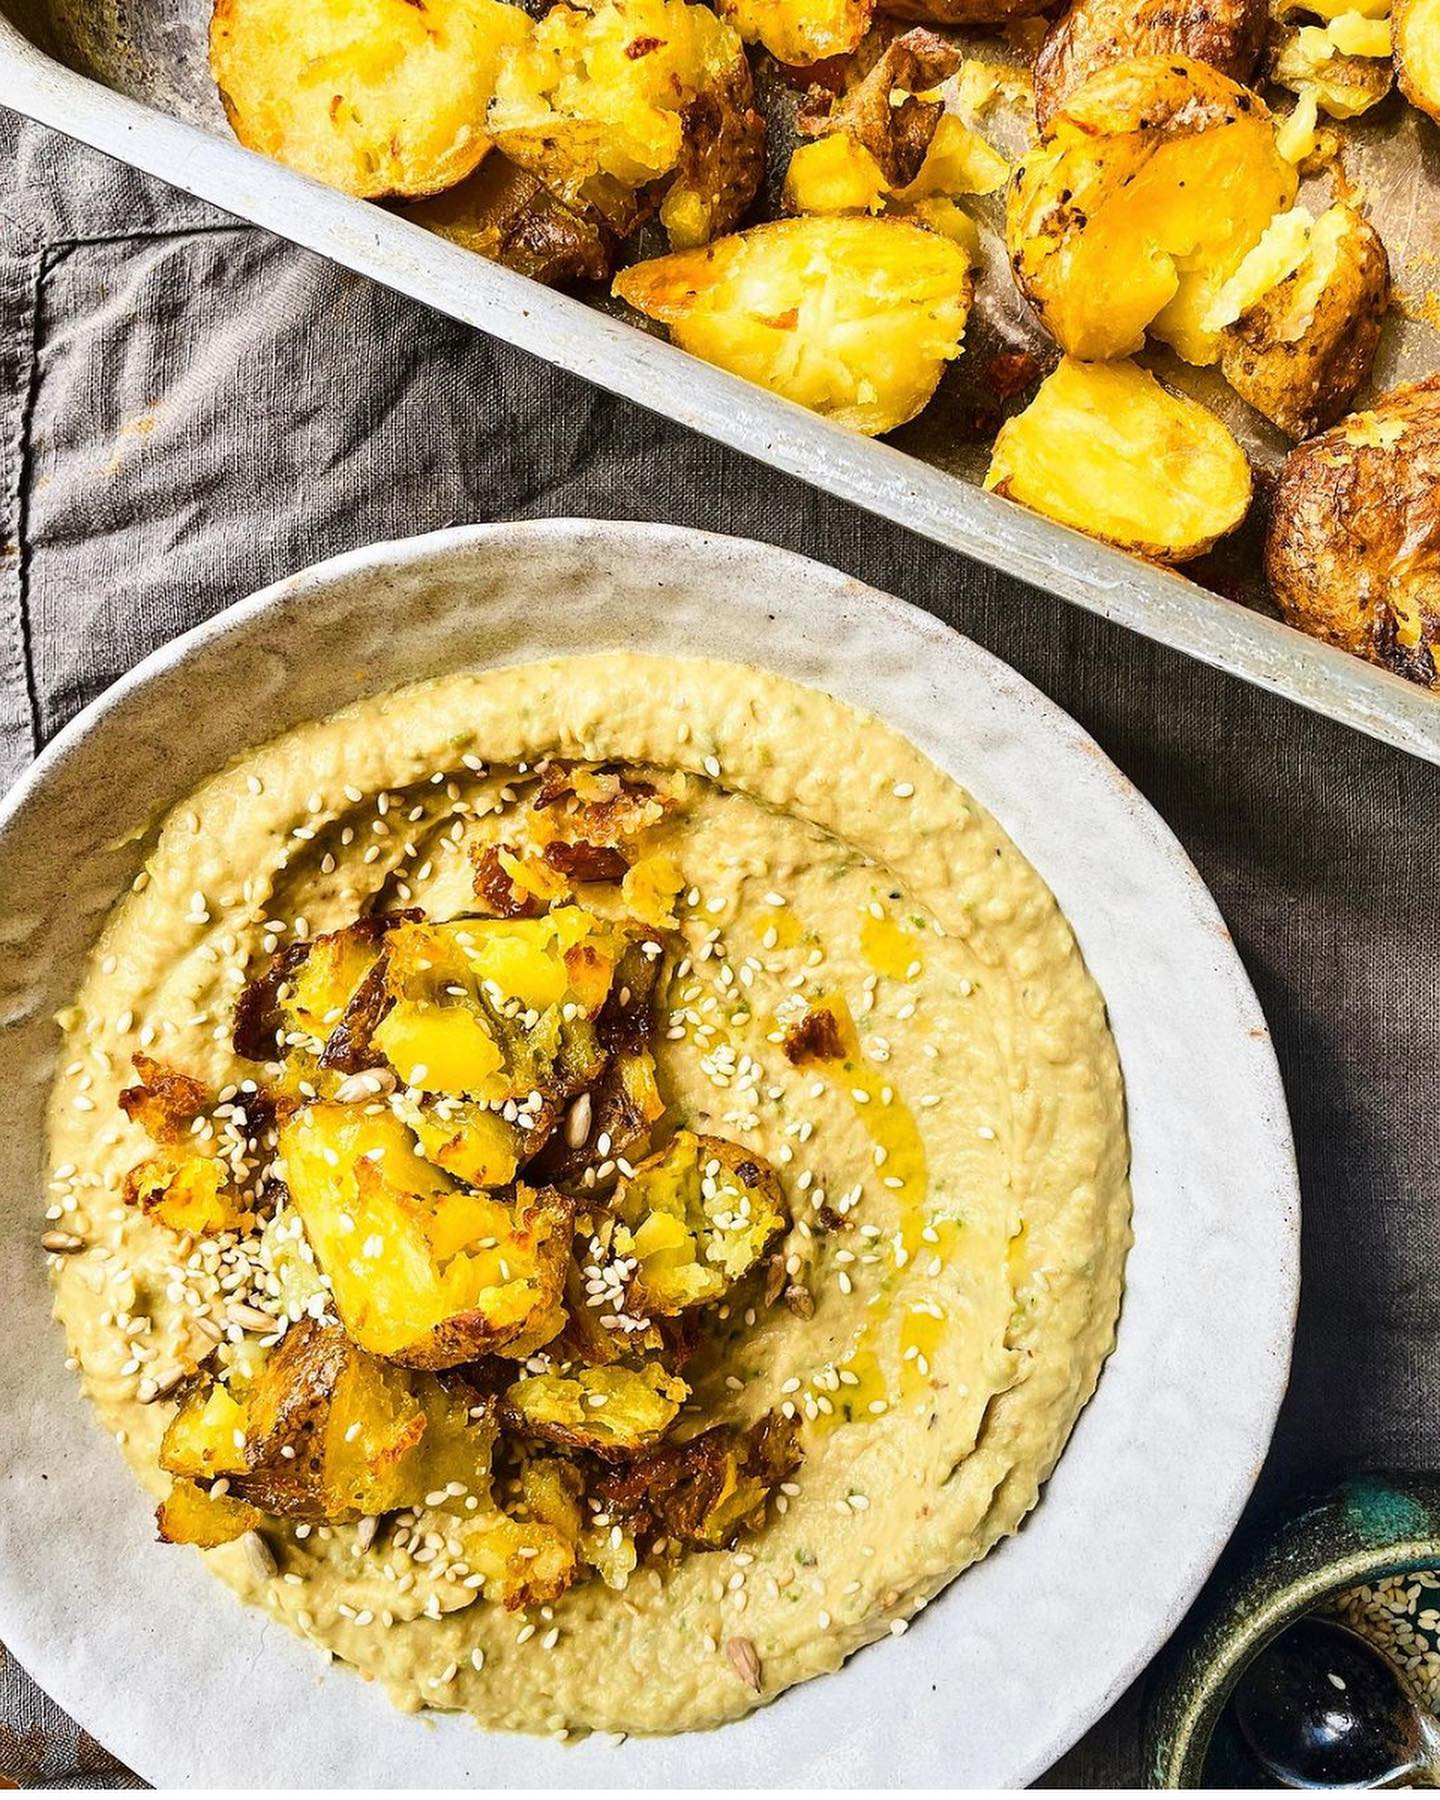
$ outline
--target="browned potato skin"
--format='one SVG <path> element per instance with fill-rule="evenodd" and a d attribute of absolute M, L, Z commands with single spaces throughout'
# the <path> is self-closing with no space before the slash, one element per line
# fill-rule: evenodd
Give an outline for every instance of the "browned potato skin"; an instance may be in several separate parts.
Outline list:
<path fill-rule="evenodd" d="M 740 55 L 718 88 L 702 93 L 682 111 L 684 138 L 674 178 L 661 209 L 692 195 L 702 203 L 708 215 L 710 237 L 725 235 L 737 226 L 753 201 L 765 172 L 765 121 L 755 104 L 753 81 L 748 61 Z"/>
<path fill-rule="evenodd" d="M 1440 33 L 1440 16 L 1431 0 L 1395 0 L 1392 9 L 1395 65 L 1398 82 L 1407 100 L 1440 124 L 1440 44 L 1433 44 L 1427 33 Z M 1416 53 L 1422 44 L 1430 44 L 1427 57 Z"/>
<path fill-rule="evenodd" d="M 1289 623 L 1421 685 L 1440 689 L 1440 374 L 1390 391 L 1365 412 L 1300 445 L 1287 457 L 1276 492 L 1266 550 L 1266 571 L 1279 606 Z M 1403 433 L 1395 443 L 1352 441 L 1392 425 L 1403 425 Z M 1399 619 L 1420 615 L 1420 642 L 1400 642 Z"/>
<path fill-rule="evenodd" d="M 824 93 L 817 88 L 799 110 L 796 123 L 804 135 L 819 136 L 843 131 L 873 156 L 891 187 L 905 187 L 917 177 L 944 109 L 942 102 L 921 100 L 919 95 L 936 87 L 960 66 L 962 55 L 956 46 L 932 31 L 917 27 L 893 39 L 862 79 L 831 107 L 814 97 Z M 892 103 L 891 95 L 898 90 L 907 97 L 898 105 Z"/>
<path fill-rule="evenodd" d="M 1049 27 L 1033 67 L 1036 116 L 1042 130 L 1066 97 L 1099 68 L 1133 56 L 1181 54 L 1210 65 L 1244 85 L 1249 83 L 1264 41 L 1268 15 L 1265 0 L 1079 0 Z"/>
<path fill-rule="evenodd" d="M 606 280 L 614 272 L 616 237 L 597 215 L 589 215 L 568 207 L 535 178 L 493 151 L 475 174 L 451 190 L 405 210 L 405 216 L 448 239 L 547 285 Z"/>
<path fill-rule="evenodd" d="M 1291 341 L 1276 333 L 1303 273 L 1303 267 L 1267 293 L 1225 333 L 1221 370 L 1240 396 L 1297 442 L 1331 425 L 1344 414 L 1371 369 L 1391 298 L 1390 260 L 1378 232 L 1354 212 L 1342 264 L 1318 300 L 1311 323 L 1299 338 Z"/>
<path fill-rule="evenodd" d="M 895 17 L 932 23 L 954 25 L 974 25 L 997 24 L 1034 16 L 1045 10 L 1052 0 L 884 0 L 883 11 Z"/>

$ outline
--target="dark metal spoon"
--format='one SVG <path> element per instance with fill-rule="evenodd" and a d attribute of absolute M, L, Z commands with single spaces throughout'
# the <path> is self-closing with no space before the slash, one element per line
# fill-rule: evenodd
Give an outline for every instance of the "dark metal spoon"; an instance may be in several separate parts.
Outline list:
<path fill-rule="evenodd" d="M 1440 1724 L 1413 1699 L 1394 1663 L 1376 1646 L 1339 1622 L 1310 1616 L 1285 1629 L 1244 1671 L 1233 1699 L 1234 1714 L 1248 1744 L 1265 1769 L 1284 1786 L 1298 1788 L 1440 1787 Z"/>

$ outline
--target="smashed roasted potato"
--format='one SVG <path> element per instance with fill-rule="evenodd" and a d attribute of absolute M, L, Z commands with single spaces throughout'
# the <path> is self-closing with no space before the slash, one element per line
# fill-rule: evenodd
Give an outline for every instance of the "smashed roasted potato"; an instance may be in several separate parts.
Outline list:
<path fill-rule="evenodd" d="M 605 1458 L 633 1455 L 658 1443 L 678 1414 L 690 1391 L 685 1382 L 655 1363 L 633 1368 L 617 1362 L 567 1373 L 544 1373 L 525 1377 L 506 1390 L 502 1404 L 504 1421 L 522 1434 L 589 1451 Z"/>
<path fill-rule="evenodd" d="M 1302 207 L 1279 217 L 1222 290 L 1209 322 L 1221 331 L 1221 368 L 1231 386 L 1250 404 L 1295 440 L 1306 438 L 1341 417 L 1371 370 L 1390 300 L 1389 258 L 1375 229 L 1352 207 L 1340 202 L 1316 219 Z"/>
<path fill-rule="evenodd" d="M 613 291 L 638 310 L 669 325 L 673 341 L 695 354 L 869 436 L 892 430 L 915 416 L 931 397 L 947 362 L 959 354 L 972 290 L 967 256 L 951 241 L 910 224 L 890 219 L 809 217 L 776 221 L 718 241 L 700 250 L 640 263 L 617 276 Z"/>
<path fill-rule="evenodd" d="M 781 63 L 802 68 L 856 51 L 871 26 L 874 0 L 719 0 L 719 12 L 730 21 L 746 43 L 759 43 Z"/>
<path fill-rule="evenodd" d="M 463 1187 L 420 1153 L 412 1133 L 388 1107 L 358 1108 L 321 1102 L 293 1114 L 282 1126 L 279 1143 L 289 1193 L 348 1332 L 363 1349 L 417 1368 L 445 1368 L 502 1348 L 518 1356 L 549 1341 L 563 1325 L 561 1298 L 572 1230 L 573 1204 L 553 1190 L 536 1191 L 523 1185 L 493 1194 Z"/>
<path fill-rule="evenodd" d="M 156 1510 L 157 1533 L 163 1543 L 188 1544 L 205 1550 L 230 1542 L 263 1524 L 264 1516 L 259 1508 L 225 1493 L 212 1494 L 191 1481 L 175 1481 L 169 1494 Z"/>
<path fill-rule="evenodd" d="M 1218 356 L 1217 334 L 1203 324 L 1217 293 L 1278 211 L 1291 206 L 1298 186 L 1295 170 L 1278 152 L 1272 119 L 1260 99 L 1208 65 L 1179 56 L 1133 58 L 1100 70 L 1071 95 L 1053 116 L 1040 142 L 1017 166 L 1008 199 L 1006 237 L 1016 279 L 1056 341 L 1072 356 L 1101 362 L 1133 354 L 1151 332 L 1192 363 L 1210 363 Z"/>
<path fill-rule="evenodd" d="M 1313 94 L 1320 108 L 1332 118 L 1344 120 L 1366 113 L 1386 97 L 1394 82 L 1389 20 L 1346 9 L 1322 24 L 1282 22 L 1273 30 L 1266 52 L 1266 73 L 1272 82 L 1300 95 Z"/>
<path fill-rule="evenodd" d="M 1244 519 L 1251 498 L 1251 476 L 1245 454 L 1222 422 L 1194 401 L 1166 390 L 1152 375 L 1129 362 L 1085 363 L 1066 357 L 1042 385 L 1029 407 L 1001 427 L 984 485 L 1061 522 L 1145 556 L 1175 564 L 1201 554 Z"/>
<path fill-rule="evenodd" d="M 1279 605 L 1288 622 L 1423 686 L 1440 689 L 1440 375 L 1397 388 L 1289 453 L 1274 498 L 1266 547 L 1266 570 Z"/>
<path fill-rule="evenodd" d="M 616 1240 L 619 1253 L 635 1264 L 632 1314 L 666 1316 L 718 1300 L 755 1265 L 789 1220 L 783 1192 L 772 1168 L 762 1157 L 726 1140 L 680 1130 L 664 1150 L 638 1166 L 617 1188 L 611 1207 L 623 1228 Z"/>
<path fill-rule="evenodd" d="M 231 126 L 240 142 L 340 190 L 360 197 L 425 196 L 452 186 L 474 171 L 490 147 L 483 123 L 503 54 L 527 40 L 532 27 L 524 11 L 498 0 L 311 0 L 215 0 L 210 30 L 209 63 Z"/>
<path fill-rule="evenodd" d="M 1004 24 L 1031 18 L 1045 10 L 1050 0 L 884 0 L 884 11 L 896 18 L 963 27 Z"/>
<path fill-rule="evenodd" d="M 569 208 L 534 176 L 493 151 L 474 174 L 454 188 L 409 208 L 406 216 L 452 242 L 548 285 L 607 280 L 613 269 L 617 246 L 614 234 L 595 213 Z"/>
<path fill-rule="evenodd" d="M 1440 124 L 1440 0 L 1393 0 L 1392 14 L 1393 52 L 1398 82 L 1407 100 Z"/>
<path fill-rule="evenodd" d="M 873 64 L 849 90 L 829 104 L 813 102 L 802 107 L 796 120 L 802 133 L 812 137 L 842 134 L 867 152 L 891 189 L 900 189 L 914 180 L 921 170 L 944 109 L 938 95 L 940 84 L 958 69 L 962 57 L 953 44 L 932 31 L 916 28 L 893 38 Z M 811 96 L 823 95 L 824 89 L 814 89 Z"/>
<path fill-rule="evenodd" d="M 795 1427 L 779 1417 L 767 1416 L 745 1431 L 725 1425 L 713 1427 L 682 1444 L 663 1446 L 603 1478 L 596 1489 L 609 1517 L 623 1519 L 638 1539 L 659 1535 L 676 1544 L 702 1549 L 718 1549 L 732 1544 L 742 1532 L 762 1522 L 770 1493 L 800 1465 Z"/>
<path fill-rule="evenodd" d="M 730 24 L 692 0 L 583 0 L 551 6 L 527 44 L 504 59 L 486 127 L 504 156 L 539 180 L 572 210 L 596 214 L 622 236 L 659 208 L 675 245 L 686 248 L 736 223 L 756 191 L 763 168 L 763 123 L 754 108 L 752 83 L 740 39 Z"/>
<path fill-rule="evenodd" d="M 1249 83 L 1264 41 L 1269 15 L 1266 0 L 1137 0 L 1077 0 L 1049 26 L 1033 66 L 1036 117 L 1043 130 L 1066 98 L 1101 68 L 1137 56 L 1183 56 L 1212 66 L 1239 84 Z"/>
<path fill-rule="evenodd" d="M 473 1404 L 469 1391 L 448 1392 L 433 1376 L 413 1374 L 366 1355 L 340 1327 L 307 1319 L 291 1326 L 251 1380 L 195 1384 L 163 1435 L 159 1467 L 186 1482 L 212 1483 L 222 1478 L 228 1495 L 272 1517 L 333 1523 L 423 1503 L 426 1494 L 456 1480 L 464 1491 L 487 1492 L 496 1427 L 492 1412 Z"/>

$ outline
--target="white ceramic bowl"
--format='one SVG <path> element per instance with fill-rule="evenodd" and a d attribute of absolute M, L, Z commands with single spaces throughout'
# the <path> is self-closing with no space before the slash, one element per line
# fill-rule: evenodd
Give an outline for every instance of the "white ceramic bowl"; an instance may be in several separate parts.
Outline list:
<path fill-rule="evenodd" d="M 1281 1086 L 1262 1013 L 1214 904 L 1165 825 L 1074 723 L 1004 665 L 922 613 L 812 562 L 762 545 L 653 525 L 551 521 L 464 528 L 351 553 L 275 585 L 151 657 L 59 735 L 0 811 L 0 1296 L 9 1327 L 0 1392 L 9 1445 L 0 1465 L 0 1639 L 99 1740 L 157 1786 L 1018 1786 L 1046 1768 L 1117 1696 L 1180 1620 L 1231 1530 L 1264 1456 L 1287 1374 L 1298 1274 L 1298 1187 Z M 720 1734 L 570 1745 L 485 1734 L 454 1716 L 427 1723 L 391 1711 L 383 1696 L 236 1601 L 192 1558 L 155 1545 L 149 1505 L 64 1371 L 40 1250 L 44 1096 L 58 1039 L 51 1017 L 70 998 L 105 909 L 134 870 L 127 835 L 235 753 L 365 693 L 442 672 L 612 646 L 756 661 L 884 716 L 991 809 L 1058 896 L 1107 1000 L 1128 1084 L 1136 1233 L 1117 1348 L 1036 1512 L 1020 1533 L 938 1599 L 913 1627 Z"/>

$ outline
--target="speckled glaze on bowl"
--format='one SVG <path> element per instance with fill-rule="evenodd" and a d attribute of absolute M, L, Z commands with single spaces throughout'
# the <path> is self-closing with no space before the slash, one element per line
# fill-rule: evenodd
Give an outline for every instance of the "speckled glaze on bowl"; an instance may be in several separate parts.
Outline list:
<path fill-rule="evenodd" d="M 1264 1018 L 1216 907 L 1166 826 L 1077 725 L 1004 665 L 927 615 L 811 561 L 758 544 L 652 525 L 551 520 L 456 530 L 355 552 L 281 582 L 157 653 L 61 734 L 0 811 L 0 1210 L 0 1308 L 19 1353 L 0 1358 L 0 1639 L 98 1739 L 158 1787 L 296 1787 L 1017 1786 L 1043 1772 L 1138 1674 L 1185 1614 L 1234 1526 L 1265 1453 L 1287 1376 L 1298 1280 L 1298 1187 L 1283 1094 Z M 238 752 L 364 695 L 429 676 L 608 647 L 755 662 L 883 716 L 994 814 L 1059 899 L 1106 1000 L 1128 1087 L 1135 1231 L 1117 1347 L 1035 1512 L 1020 1532 L 938 1598 L 911 1628 L 717 1734 L 570 1744 L 482 1733 L 454 1714 L 418 1721 L 252 1609 L 241 1609 L 195 1558 L 155 1545 L 148 1504 L 64 1370 L 40 1251 L 44 1100 L 64 1006 L 105 910 L 136 869 L 138 828 Z M 821 744 L 815 763 L 844 754 L 844 744 Z"/>
<path fill-rule="evenodd" d="M 1152 1787 L 1248 1787 L 1262 1780 L 1225 1715 L 1227 1701 L 1246 1665 L 1286 1626 L 1347 1589 L 1398 1574 L 1440 1568 L 1440 1479 L 1429 1475 L 1373 1474 L 1353 1476 L 1283 1519 L 1217 1575 L 1215 1602 L 1188 1625 L 1152 1675 L 1147 1727 L 1147 1778 Z"/>

